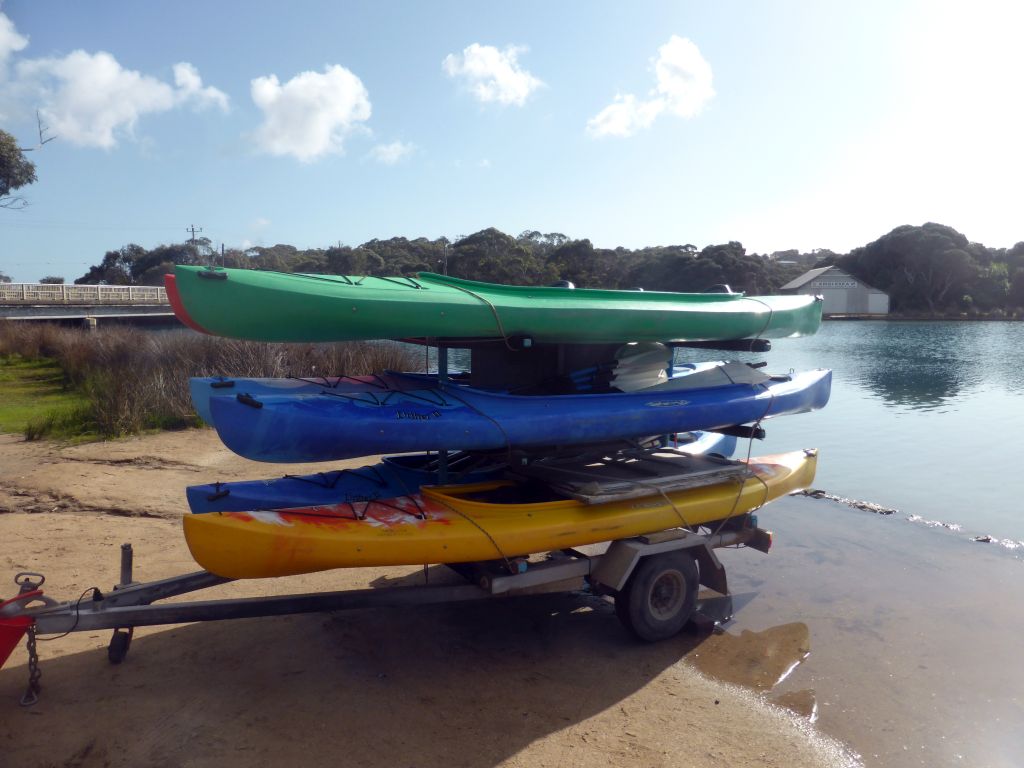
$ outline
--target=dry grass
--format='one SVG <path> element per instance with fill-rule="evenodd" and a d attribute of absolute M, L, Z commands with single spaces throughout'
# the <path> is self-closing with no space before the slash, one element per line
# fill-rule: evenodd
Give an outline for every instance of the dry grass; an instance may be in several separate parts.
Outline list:
<path fill-rule="evenodd" d="M 410 349 L 390 342 L 326 344 L 278 344 L 238 341 L 175 331 L 156 332 L 120 327 L 91 331 L 39 323 L 0 321 L 0 355 L 19 355 L 25 359 L 54 359 L 63 371 L 66 387 L 83 393 L 89 405 L 70 418 L 90 420 L 88 431 L 107 438 L 153 429 L 177 428 L 199 424 L 189 396 L 188 379 L 193 376 L 214 376 L 265 377 L 355 375 L 388 369 L 412 370 L 420 363 Z M 33 435 L 41 436 L 53 420 L 42 418 L 33 421 Z"/>

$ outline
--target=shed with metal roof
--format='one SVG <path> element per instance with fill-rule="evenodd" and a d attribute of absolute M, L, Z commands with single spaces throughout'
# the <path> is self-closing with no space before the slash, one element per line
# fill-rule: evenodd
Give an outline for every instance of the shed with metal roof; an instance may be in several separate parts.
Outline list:
<path fill-rule="evenodd" d="M 824 299 L 822 311 L 826 315 L 887 315 L 889 311 L 889 298 L 887 294 L 867 284 L 835 266 L 827 266 L 810 270 L 792 281 L 781 287 L 782 293 L 821 295 Z"/>

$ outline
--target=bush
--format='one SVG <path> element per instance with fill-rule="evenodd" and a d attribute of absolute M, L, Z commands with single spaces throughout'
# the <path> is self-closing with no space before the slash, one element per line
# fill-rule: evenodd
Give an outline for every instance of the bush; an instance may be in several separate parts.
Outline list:
<path fill-rule="evenodd" d="M 200 424 L 189 395 L 190 376 L 303 377 L 358 375 L 387 369 L 410 370 L 417 366 L 416 356 L 409 348 L 390 342 L 357 342 L 333 344 L 277 344 L 231 340 L 176 331 L 156 332 L 120 327 L 90 331 L 47 324 L 0 321 L 0 354 L 18 354 L 27 359 L 50 358 L 56 360 L 62 370 L 66 385 L 83 392 L 89 405 L 86 411 L 44 415 L 29 428 L 35 438 L 47 433 L 76 433 L 67 420 L 79 420 L 82 431 L 95 431 L 103 437 L 113 437 L 153 429 L 181 428 Z"/>

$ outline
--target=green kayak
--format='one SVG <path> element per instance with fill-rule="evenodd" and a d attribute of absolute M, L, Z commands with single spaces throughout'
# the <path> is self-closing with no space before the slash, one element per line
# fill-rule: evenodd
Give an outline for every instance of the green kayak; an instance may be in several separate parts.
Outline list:
<path fill-rule="evenodd" d="M 528 337 L 539 343 L 614 343 L 630 341 L 714 341 L 753 338 L 779 338 L 814 334 L 821 322 L 821 302 L 810 295 L 747 297 L 741 294 L 702 294 L 496 285 L 425 273 L 412 277 L 359 277 L 281 273 L 251 270 L 177 266 L 169 286 L 176 290 L 175 310 L 184 322 L 214 335 L 261 341 L 304 342 L 410 338 L 465 339 Z"/>

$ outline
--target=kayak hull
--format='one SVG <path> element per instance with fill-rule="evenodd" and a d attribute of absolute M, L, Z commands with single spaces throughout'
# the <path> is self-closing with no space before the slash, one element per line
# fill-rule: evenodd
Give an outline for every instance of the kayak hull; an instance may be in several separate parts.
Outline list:
<path fill-rule="evenodd" d="M 660 387 L 635 392 L 538 397 L 510 395 L 457 386 L 401 391 L 296 395 L 220 396 L 209 399 L 213 422 L 223 443 L 235 453 L 253 460 L 284 463 L 335 460 L 380 454 L 442 450 L 474 451 L 593 444 L 663 434 L 723 428 L 781 415 L 809 412 L 824 407 L 830 396 L 831 370 L 814 370 L 765 380 L 757 384 L 742 383 L 684 389 L 689 376 Z"/>
<path fill-rule="evenodd" d="M 682 491 L 591 505 L 570 499 L 531 504 L 491 503 L 471 500 L 472 494 L 502 485 L 498 482 L 424 488 L 419 494 L 362 504 L 259 512 L 228 512 L 186 516 L 183 521 L 186 540 L 194 558 L 205 570 L 229 578 L 258 578 L 291 575 L 347 567 L 452 563 L 499 559 L 630 537 L 682 526 L 692 527 L 747 513 L 776 498 L 812 485 L 816 467 L 816 451 L 802 451 L 752 459 L 748 465 L 755 475 L 741 483 L 736 481 Z"/>
<path fill-rule="evenodd" d="M 307 342 L 417 338 L 493 338 L 528 337 L 539 343 L 616 343 L 626 341 L 704 341 L 801 336 L 815 333 L 821 322 L 821 302 L 810 295 L 747 297 L 740 294 L 700 294 L 494 285 L 422 273 L 416 278 L 313 275 L 188 266 L 175 267 L 176 310 L 184 322 L 212 334 L 256 341 Z"/>
<path fill-rule="evenodd" d="M 210 398 L 243 393 L 257 398 L 269 395 L 304 395 L 330 393 L 380 392 L 390 390 L 409 390 L 437 386 L 437 376 L 433 374 L 384 372 L 379 374 L 353 376 L 267 378 L 261 377 L 194 377 L 190 379 L 190 393 L 193 405 L 197 413 L 206 424 L 214 425 L 210 404 Z M 702 363 L 691 363 L 672 367 L 672 374 L 675 378 L 709 370 L 725 363 L 710 361 Z M 595 386 L 584 371 L 577 375 L 581 383 L 577 385 L 577 391 L 583 392 Z M 617 391 L 623 382 L 611 377 L 603 391 Z M 659 378 L 641 374 L 638 378 L 646 378 L 657 384 Z M 668 379 L 662 376 L 659 382 L 664 383 Z M 451 383 L 459 383 L 452 378 Z"/>

